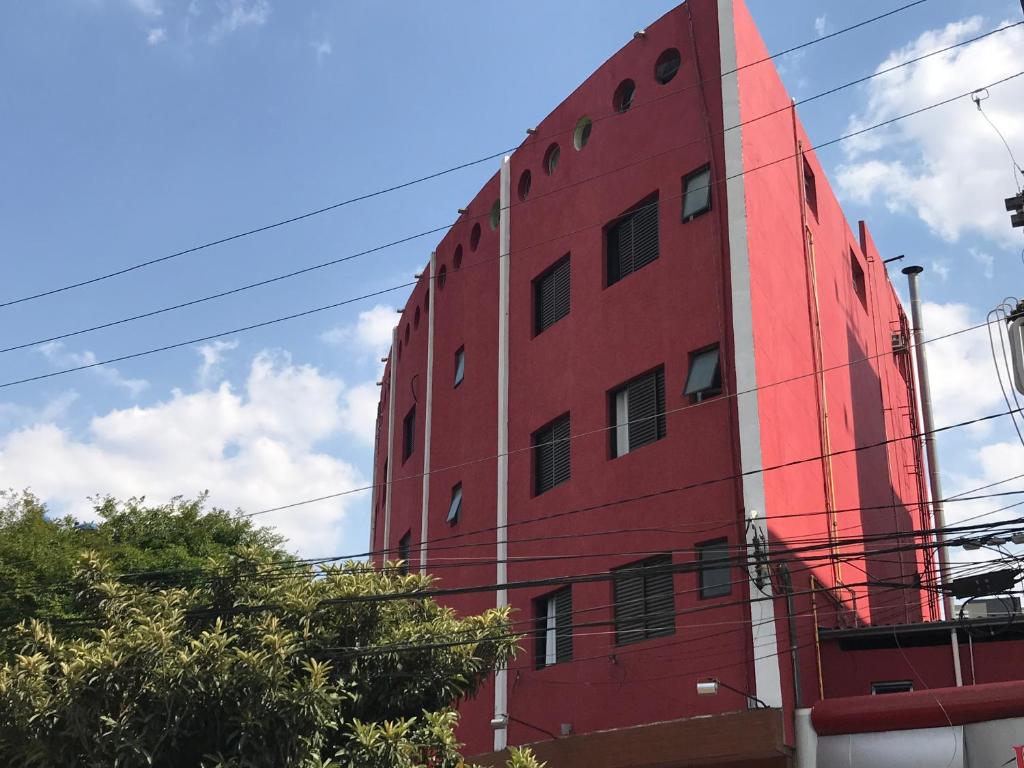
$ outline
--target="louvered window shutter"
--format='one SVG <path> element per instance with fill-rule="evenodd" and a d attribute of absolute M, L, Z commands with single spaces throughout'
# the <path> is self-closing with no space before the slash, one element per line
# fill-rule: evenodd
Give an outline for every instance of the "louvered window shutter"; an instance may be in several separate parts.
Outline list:
<path fill-rule="evenodd" d="M 651 559 L 645 565 L 644 589 L 645 597 L 644 604 L 646 637 L 655 637 L 673 634 L 675 629 L 675 612 L 673 575 L 670 569 L 672 559 L 668 556 Z"/>
<path fill-rule="evenodd" d="M 623 216 L 619 222 L 608 230 L 607 243 L 608 267 L 608 284 L 611 285 L 658 258 L 659 252 L 658 217 L 658 200 L 655 198 L 642 204 L 636 210 Z"/>
<path fill-rule="evenodd" d="M 635 380 L 626 386 L 628 407 L 627 412 L 628 417 L 629 447 L 631 451 L 665 436 L 664 373 L 662 368 Z"/>
<path fill-rule="evenodd" d="M 572 625 L 573 620 L 572 613 L 572 597 L 571 588 L 564 588 L 551 597 L 555 603 L 556 651 L 556 658 L 558 662 L 572 660 L 573 648 Z"/>
<path fill-rule="evenodd" d="M 614 578 L 615 627 L 617 644 L 626 644 L 644 639 L 644 578 L 640 567 L 628 567 L 617 572 Z"/>
<path fill-rule="evenodd" d="M 535 494 L 541 494 L 557 485 L 570 479 L 570 423 L 568 414 L 550 425 L 534 433 L 535 457 Z"/>
<path fill-rule="evenodd" d="M 547 273 L 535 281 L 535 333 L 539 334 L 569 313 L 570 309 L 570 259 L 566 257 Z"/>

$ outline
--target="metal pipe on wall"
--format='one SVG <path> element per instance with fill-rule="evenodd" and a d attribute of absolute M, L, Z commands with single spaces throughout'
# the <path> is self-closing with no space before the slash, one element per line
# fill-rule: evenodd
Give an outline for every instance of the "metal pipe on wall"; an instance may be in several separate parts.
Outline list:
<path fill-rule="evenodd" d="M 934 434 L 934 424 L 926 353 L 923 343 L 923 323 L 920 297 L 918 287 L 918 277 L 923 270 L 922 266 L 907 266 L 902 271 L 908 279 L 913 327 L 912 332 L 918 371 L 919 396 L 932 507 L 937 543 L 941 585 L 948 586 L 950 577 L 945 541 L 945 525 L 942 488 Z M 963 686 L 958 637 L 955 625 L 951 630 L 951 638 L 956 686 Z M 954 618 L 953 595 L 947 593 L 943 602 L 945 619 L 951 622 Z"/>

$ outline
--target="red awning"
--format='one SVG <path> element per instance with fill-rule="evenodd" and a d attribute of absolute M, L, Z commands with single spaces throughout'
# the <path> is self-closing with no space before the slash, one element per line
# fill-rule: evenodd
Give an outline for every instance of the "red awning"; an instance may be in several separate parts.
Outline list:
<path fill-rule="evenodd" d="M 820 736 L 938 727 L 1024 716 L 1024 680 L 952 688 L 932 689 L 903 693 L 847 697 L 823 700 L 812 708 L 812 723 Z"/>

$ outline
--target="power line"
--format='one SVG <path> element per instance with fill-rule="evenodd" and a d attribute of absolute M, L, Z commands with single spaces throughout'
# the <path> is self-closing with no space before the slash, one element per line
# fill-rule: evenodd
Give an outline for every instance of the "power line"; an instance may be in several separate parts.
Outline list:
<path fill-rule="evenodd" d="M 137 358 L 260 328 L 325 311 L 415 285 L 415 282 L 407 282 L 371 293 L 281 317 L 201 337 L 87 364 L 11 381 L 0 383 L 0 388 L 4 388 L 46 379 L 91 368 Z M 871 131 L 948 104 L 970 95 L 970 91 L 958 95 L 850 133 L 811 148 L 809 150 L 817 150 L 855 137 Z M 797 157 L 800 153 L 783 157 L 726 177 L 721 181 L 725 182 Z M 992 88 L 1024 75 L 1022 71 L 994 82 L 984 87 Z"/>
<path fill-rule="evenodd" d="M 0 354 L 74 337 L 197 305 L 282 281 L 364 257 L 444 231 L 458 223 L 451 222 L 351 254 L 191 300 L 107 322 L 1 348 Z M 814 101 L 949 51 L 1024 24 L 1019 22 L 1002 26 L 968 39 L 927 53 L 797 101 L 788 103 L 776 109 L 716 131 L 714 136 L 721 136 L 728 132 Z M 622 166 L 570 183 L 520 202 L 513 202 L 511 207 L 530 205 L 537 201 L 600 178 L 649 161 L 662 155 L 706 141 L 704 136 Z M 489 218 L 490 212 L 469 217 L 469 220 Z M 678 90 L 670 95 L 678 95 Z"/>
<path fill-rule="evenodd" d="M 83 280 L 0 303 L 0 309 L 93 284 L 186 255 L 285 226 L 354 204 L 397 191 L 496 159 L 515 151 L 516 146 L 416 178 L 330 204 L 307 212 L 194 246 L 160 257 L 141 262 L 124 268 Z M 917 0 L 841 29 L 828 35 L 813 39 L 726 72 L 716 78 L 716 80 L 739 71 L 817 44 L 892 16 L 929 1 Z M 697 87 L 713 80 L 709 79 L 687 87 Z M 558 134 L 571 133 L 572 129 L 558 132 Z M 610 113 L 602 117 L 610 117 L 618 113 Z"/>

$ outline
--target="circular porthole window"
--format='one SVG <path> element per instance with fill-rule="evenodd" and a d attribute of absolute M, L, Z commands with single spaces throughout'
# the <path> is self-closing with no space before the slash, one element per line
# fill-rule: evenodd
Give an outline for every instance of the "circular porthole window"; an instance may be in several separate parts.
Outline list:
<path fill-rule="evenodd" d="M 405 328 L 404 337 L 407 346 L 410 340 L 410 327 L 408 323 L 407 324 Z"/>
<path fill-rule="evenodd" d="M 479 223 L 475 223 L 471 231 L 470 240 L 470 245 L 471 251 L 476 251 L 477 247 L 478 247 L 481 235 L 481 228 Z"/>
<path fill-rule="evenodd" d="M 462 264 L 463 258 L 463 249 L 460 243 L 456 248 L 453 255 L 453 268 L 456 270 L 460 269 Z"/>
<path fill-rule="evenodd" d="M 420 323 L 421 311 L 418 305 L 415 310 L 413 324 L 414 329 L 418 329 Z"/>
<path fill-rule="evenodd" d="M 613 96 L 613 107 L 617 112 L 622 113 L 628 111 L 632 105 L 636 90 L 635 82 L 630 79 L 625 79 L 617 88 Z"/>
<path fill-rule="evenodd" d="M 442 289 L 444 288 L 446 282 L 447 270 L 445 265 L 442 265 L 438 273 L 437 277 L 438 287 Z"/>
<path fill-rule="evenodd" d="M 657 82 L 664 85 L 671 81 L 677 75 L 681 62 L 681 57 L 678 49 L 672 48 L 663 52 L 656 61 L 655 70 L 655 77 Z"/>
<path fill-rule="evenodd" d="M 492 205 L 489 214 L 489 221 L 490 227 L 493 231 L 498 228 L 500 221 L 500 211 L 501 213 L 500 201 L 496 200 Z"/>
<path fill-rule="evenodd" d="M 548 176 L 553 175 L 558 165 L 560 157 L 560 148 L 557 143 L 553 143 L 547 149 L 544 156 L 544 167 Z"/>
<path fill-rule="evenodd" d="M 592 130 L 592 120 L 588 117 L 584 116 L 578 121 L 574 130 L 573 139 L 574 148 L 578 151 L 583 149 L 588 143 Z"/>
<path fill-rule="evenodd" d="M 423 306 L 424 312 L 429 312 L 430 298 L 430 291 L 429 290 L 425 292 L 424 302 Z"/>
<path fill-rule="evenodd" d="M 532 181 L 532 176 L 531 172 L 528 168 L 520 176 L 518 184 L 518 196 L 521 201 L 525 201 L 528 197 L 530 192 Z"/>

